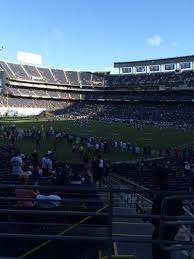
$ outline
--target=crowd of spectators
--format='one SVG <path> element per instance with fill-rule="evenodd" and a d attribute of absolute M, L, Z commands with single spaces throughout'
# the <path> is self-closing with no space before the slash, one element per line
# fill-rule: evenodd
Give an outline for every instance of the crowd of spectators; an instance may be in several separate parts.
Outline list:
<path fill-rule="evenodd" d="M 117 91 L 108 91 L 104 90 L 103 94 L 102 92 L 86 93 L 82 94 L 82 98 L 85 100 L 101 100 L 116 101 L 120 100 L 120 101 L 141 102 L 190 102 L 194 99 L 193 94 L 191 91 L 140 91 L 142 92 L 132 91 L 128 92 L 124 91 L 125 92 Z"/>
<path fill-rule="evenodd" d="M 133 102 L 134 103 L 126 102 L 119 102 L 115 103 L 111 102 L 74 102 L 50 99 L 42 99 L 15 97 L 10 97 L 0 96 L 0 107 L 8 107 L 12 108 L 16 107 L 33 108 L 42 108 L 46 110 L 54 110 L 54 115 L 61 115 L 67 119 L 74 119 L 85 118 L 92 119 L 109 122 L 114 121 L 121 121 L 137 125 L 145 125 L 173 127 L 173 126 L 185 128 L 190 128 L 194 126 L 194 119 L 193 102 L 187 102 L 173 103 L 165 102 L 167 103 L 161 102 L 156 103 L 148 102 L 139 103 Z"/>
<path fill-rule="evenodd" d="M 92 183 L 102 179 L 97 176 L 99 171 L 103 177 L 102 171 L 105 170 L 107 175 L 108 169 L 110 166 L 110 161 L 105 161 L 100 154 L 109 153 L 113 148 L 122 149 L 125 147 L 119 145 L 119 143 L 115 142 L 118 146 L 114 147 L 113 140 L 101 139 L 90 137 L 79 137 L 75 135 L 66 134 L 65 132 L 54 130 L 52 126 L 46 130 L 43 125 L 39 130 L 34 126 L 30 129 L 20 129 L 15 127 L 17 126 L 13 124 L 7 127 L 2 125 L 0 127 L 0 137 L 5 140 L 11 143 L 9 152 L 11 154 L 4 165 L 9 167 L 9 159 L 11 159 L 12 171 L 12 175 L 16 176 L 20 175 L 23 171 L 28 173 L 31 180 L 43 180 L 46 178 L 52 178 L 53 183 L 58 182 L 57 177 L 60 176 L 61 184 L 92 184 Z M 68 166 L 65 162 L 58 163 L 55 153 L 58 148 L 59 143 L 68 144 L 73 153 L 77 152 L 79 154 L 81 165 Z M 17 139 L 18 140 L 24 140 L 33 141 L 36 149 L 31 156 L 20 154 L 19 150 L 15 149 Z M 38 155 L 41 146 L 44 142 L 49 140 L 53 140 L 49 151 L 41 158 Z"/>
<path fill-rule="evenodd" d="M 160 86 L 164 86 L 168 88 L 178 87 L 185 86 L 189 88 L 191 88 L 194 84 L 194 71 L 185 71 L 180 73 L 174 72 L 163 73 L 163 72 L 159 73 L 155 73 L 147 74 L 149 73 L 137 74 L 128 74 L 114 75 L 110 75 L 106 77 L 106 84 L 113 87 L 129 87 L 132 89 L 146 89 L 148 88 L 159 89 Z"/>
<path fill-rule="evenodd" d="M 26 172 L 30 172 L 30 180 L 37 180 L 42 177 L 55 177 L 56 175 L 55 169 L 59 170 L 61 175 L 61 169 L 58 165 L 55 153 L 61 143 L 69 145 L 73 153 L 79 154 L 81 165 L 79 168 L 79 176 L 84 175 L 84 179 L 96 182 L 97 176 L 95 176 L 100 174 L 98 169 L 106 171 L 106 177 L 108 174 L 111 166 L 111 162 L 103 159 L 104 155 L 111 152 L 123 151 L 127 152 L 137 158 L 163 157 L 167 159 L 172 159 L 176 161 L 184 161 L 193 158 L 194 151 L 192 145 L 188 147 L 178 147 L 173 148 L 169 147 L 165 149 L 155 150 L 149 145 L 146 146 L 136 145 L 132 143 L 119 140 L 115 140 L 111 138 L 103 138 L 87 136 L 79 136 L 65 133 L 64 131 L 55 130 L 52 126 L 48 129 L 45 129 L 43 125 L 39 129 L 32 125 L 32 128 L 24 129 L 17 128 L 15 124 L 8 126 L 0 125 L 0 138 L 10 142 L 9 148 L 11 148 L 8 163 L 11 158 L 12 168 L 12 175 L 19 175 L 22 171 L 21 164 Z M 34 142 L 35 150 L 31 156 L 25 155 L 21 155 L 17 149 L 15 149 L 17 139 L 18 140 L 26 140 Z M 45 141 L 53 140 L 49 151 L 41 159 L 38 155 L 41 146 Z M 69 166 L 62 163 L 63 169 L 68 170 L 68 175 L 69 183 L 71 182 L 72 172 Z M 136 165 L 140 167 L 145 167 L 146 164 Z M 77 174 L 78 170 L 76 173 L 76 179 L 80 179 Z M 23 160 L 25 160 L 25 168 L 24 166 Z M 18 164 L 15 169 L 14 164 Z M 4 167 L 8 166 L 5 162 Z M 15 156 L 12 156 L 13 152 Z"/>
<path fill-rule="evenodd" d="M 192 103 L 188 104 L 184 103 L 176 104 L 161 103 L 163 104 L 140 103 L 142 104 L 120 103 L 115 104 L 113 103 L 94 103 L 90 104 L 81 102 L 83 103 L 75 103 L 62 110 L 56 112 L 56 114 L 63 114 L 65 118 L 74 118 L 85 117 L 102 121 L 123 121 L 128 123 L 140 125 L 144 124 L 146 125 L 170 127 L 173 126 L 188 128 L 194 127 L 194 119 L 193 105 Z"/>
<path fill-rule="evenodd" d="M 42 125 L 41 128 L 34 127 L 27 129 L 19 129 L 13 124 L 9 126 L 0 125 L 0 138 L 8 140 L 9 144 L 1 148 L 0 153 L 2 162 L 0 166 L 1 170 L 0 182 L 9 183 L 18 183 L 24 185 L 57 185 L 67 186 L 71 185 L 88 186 L 109 184 L 110 179 L 110 175 L 115 173 L 131 180 L 148 188 L 152 188 L 151 178 L 150 174 L 157 162 L 148 159 L 154 156 L 152 146 L 135 146 L 129 143 L 107 139 L 91 137 L 81 137 L 74 135 L 70 135 L 63 132 L 54 130 L 51 126 L 47 131 Z M 194 164 L 193 159 L 194 151 L 192 145 L 185 147 L 179 147 L 162 149 L 155 153 L 156 157 L 162 161 L 169 170 L 171 185 L 177 190 L 185 190 L 189 188 L 191 179 L 191 175 L 194 169 Z M 61 197 L 55 193 L 46 194 L 35 189 L 33 190 L 22 188 L 24 189 L 17 189 L 15 194 L 17 198 L 35 198 L 35 201 L 18 201 L 16 205 L 25 207 L 38 206 L 44 208 L 49 208 L 61 206 Z M 56 151 L 60 142 L 70 145 L 72 149 L 72 153 L 77 152 L 80 158 L 80 164 L 73 164 L 58 160 L 56 156 Z M 133 154 L 135 158 L 142 158 L 136 162 L 124 164 L 118 163 L 112 165 L 110 161 L 103 158 L 107 152 L 122 150 Z M 16 144 L 17 139 L 24 140 L 29 139 L 35 143 L 36 148 L 31 155 L 27 154 L 21 153 Z M 43 142 L 53 138 L 53 144 L 49 150 L 42 156 L 39 155 L 39 149 Z"/>

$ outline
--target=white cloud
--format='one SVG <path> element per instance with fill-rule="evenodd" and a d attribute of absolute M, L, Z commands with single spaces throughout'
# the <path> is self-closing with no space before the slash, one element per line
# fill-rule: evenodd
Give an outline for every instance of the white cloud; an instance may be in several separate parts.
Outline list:
<path fill-rule="evenodd" d="M 160 35 L 156 34 L 152 36 L 148 38 L 147 39 L 147 43 L 151 46 L 158 47 L 165 41 L 163 39 Z"/>

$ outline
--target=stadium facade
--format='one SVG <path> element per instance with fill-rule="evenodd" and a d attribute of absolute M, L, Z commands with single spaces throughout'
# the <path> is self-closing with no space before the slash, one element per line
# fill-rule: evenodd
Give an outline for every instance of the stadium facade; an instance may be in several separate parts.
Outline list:
<path fill-rule="evenodd" d="M 34 66 L 25 64 L 18 64 L 10 62 L 0 61 L 0 84 L 1 94 L 0 99 L 1 115 L 9 114 L 26 115 L 34 115 L 38 114 L 44 110 L 52 110 L 66 107 L 73 102 L 129 102 L 133 103 L 144 102 L 183 102 L 194 103 L 194 55 L 190 56 L 153 60 L 122 62 L 114 63 L 114 67 L 119 69 L 119 74 L 111 74 L 109 72 L 73 71 L 66 71 L 62 69 L 47 68 Z"/>

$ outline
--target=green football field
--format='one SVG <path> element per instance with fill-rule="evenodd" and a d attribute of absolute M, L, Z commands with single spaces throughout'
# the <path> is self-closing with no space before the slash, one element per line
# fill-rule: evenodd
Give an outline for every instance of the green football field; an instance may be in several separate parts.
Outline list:
<path fill-rule="evenodd" d="M 15 118 L 5 117 L 0 119 L 0 123 L 5 124 L 16 124 L 20 128 L 30 128 L 34 125 L 38 128 L 44 125 L 45 128 L 53 127 L 53 129 L 62 130 L 67 133 L 82 136 L 93 136 L 107 138 L 111 138 L 117 140 L 122 140 L 128 142 L 132 144 L 141 145 L 150 145 L 156 150 L 163 148 L 175 146 L 189 145 L 194 143 L 194 129 L 188 129 L 185 133 L 180 129 L 163 129 L 161 130 L 157 128 L 145 127 L 141 130 L 124 123 L 112 123 L 111 127 L 108 123 L 94 121 L 90 121 L 88 125 L 83 127 L 80 126 L 80 123 L 73 121 L 62 120 L 58 120 L 53 122 L 43 118 Z M 70 145 L 64 144 L 63 142 L 58 144 L 56 154 L 58 159 L 69 162 L 80 162 L 79 154 L 75 153 L 76 154 L 72 153 Z M 132 159 L 132 155 L 125 151 L 120 151 L 116 152 L 111 152 L 103 157 L 110 160 L 114 161 L 122 161 Z M 35 143 L 31 140 L 18 140 L 17 143 L 23 153 L 30 154 L 36 147 Z M 48 149 L 53 147 L 53 141 L 51 138 L 50 140 L 41 142 L 40 155 L 44 154 Z M 0 145 L 5 144 L 5 140 L 0 140 Z"/>

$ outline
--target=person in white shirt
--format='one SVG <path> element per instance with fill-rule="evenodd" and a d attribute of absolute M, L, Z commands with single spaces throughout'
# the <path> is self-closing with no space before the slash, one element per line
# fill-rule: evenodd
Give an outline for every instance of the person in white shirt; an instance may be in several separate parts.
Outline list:
<path fill-rule="evenodd" d="M 44 195 L 38 194 L 36 197 L 36 199 L 35 206 L 41 208 L 56 208 L 61 206 L 61 202 L 62 198 L 57 195 Z"/>
<path fill-rule="evenodd" d="M 43 175 L 46 175 L 50 169 L 51 171 L 52 169 L 52 161 L 49 156 L 51 154 L 48 154 L 49 152 L 42 158 L 41 162 L 41 166 L 43 171 Z"/>
<path fill-rule="evenodd" d="M 98 143 L 96 143 L 95 145 L 96 155 L 98 152 L 100 147 Z"/>
<path fill-rule="evenodd" d="M 104 161 L 101 156 L 102 155 L 98 155 L 98 170 L 97 175 L 98 173 L 97 177 L 98 183 L 99 181 L 99 186 L 101 186 L 103 180 L 104 174 Z"/>
<path fill-rule="evenodd" d="M 16 152 L 15 156 L 12 157 L 10 163 L 11 161 L 12 171 L 12 175 L 17 176 L 19 176 L 22 172 L 22 162 L 23 162 L 19 152 Z"/>

